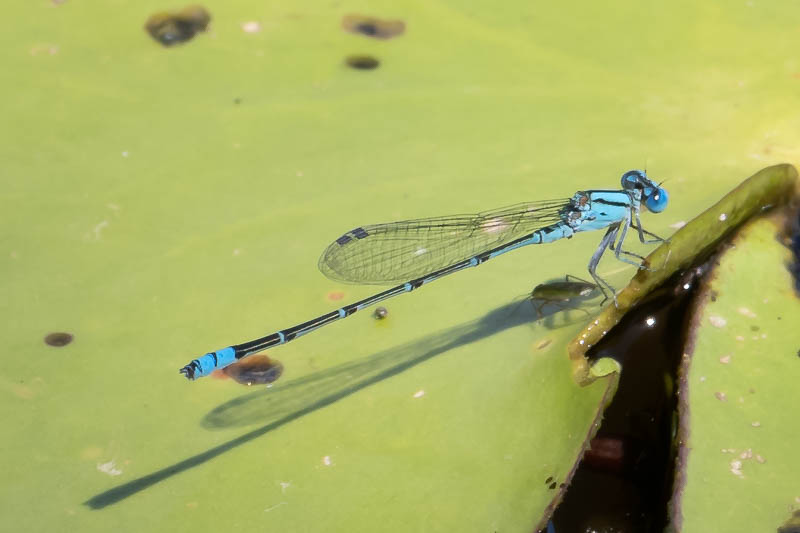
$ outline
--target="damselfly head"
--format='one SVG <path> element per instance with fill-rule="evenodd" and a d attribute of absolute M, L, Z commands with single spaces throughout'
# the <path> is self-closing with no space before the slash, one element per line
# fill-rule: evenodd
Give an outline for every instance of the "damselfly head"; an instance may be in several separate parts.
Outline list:
<path fill-rule="evenodd" d="M 668 202 L 668 195 L 665 189 L 648 178 L 644 170 L 631 170 L 624 174 L 621 181 L 623 188 L 629 190 L 640 190 L 645 207 L 649 210 L 656 213 L 663 211 L 666 207 Z"/>

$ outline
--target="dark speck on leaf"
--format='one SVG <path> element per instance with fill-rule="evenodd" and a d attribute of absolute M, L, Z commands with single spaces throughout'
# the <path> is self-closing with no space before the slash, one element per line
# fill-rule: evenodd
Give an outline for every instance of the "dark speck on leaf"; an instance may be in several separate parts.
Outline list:
<path fill-rule="evenodd" d="M 48 345 L 56 347 L 61 347 L 71 343 L 74 338 L 72 334 L 64 332 L 54 332 L 45 336 L 44 341 Z"/>
<path fill-rule="evenodd" d="M 210 15 L 206 9 L 198 5 L 190 5 L 180 10 L 172 12 L 161 12 L 151 15 L 146 22 L 145 28 L 152 38 L 167 47 L 185 42 L 193 38 L 196 33 L 206 31 L 211 19 Z"/>
<path fill-rule="evenodd" d="M 355 69 L 364 70 L 371 70 L 377 68 L 380 64 L 379 60 L 371 56 L 365 55 L 351 55 L 346 58 L 346 64 L 351 67 Z"/>
<path fill-rule="evenodd" d="M 356 26 L 355 30 L 359 33 L 361 33 L 365 35 L 374 36 L 378 34 L 378 30 L 376 26 L 372 24 L 368 23 L 361 23 Z"/>
<path fill-rule="evenodd" d="M 345 15 L 342 20 L 342 28 L 346 31 L 378 39 L 388 39 L 402 35 L 405 30 L 405 23 L 401 20 L 383 20 L 378 18 L 359 15 Z"/>
<path fill-rule="evenodd" d="M 283 366 L 280 362 L 263 355 L 254 355 L 243 359 L 223 369 L 222 372 L 239 383 L 245 385 L 264 385 L 269 384 L 277 380 L 282 374 L 283 370 Z"/>

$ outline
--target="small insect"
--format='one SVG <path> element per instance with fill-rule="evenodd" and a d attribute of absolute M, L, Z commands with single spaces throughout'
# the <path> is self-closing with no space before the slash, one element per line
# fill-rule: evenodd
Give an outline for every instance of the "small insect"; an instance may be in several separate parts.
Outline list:
<path fill-rule="evenodd" d="M 391 297 L 410 292 L 450 274 L 475 266 L 506 253 L 531 244 L 545 244 L 574 237 L 577 233 L 606 229 L 605 234 L 591 256 L 588 266 L 589 273 L 607 300 L 610 296 L 616 301 L 614 288 L 597 274 L 596 269 L 604 252 L 610 248 L 617 259 L 642 269 L 647 268 L 644 257 L 622 249 L 629 228 L 635 228 L 642 243 L 664 242 L 661 238 L 644 230 L 640 221 L 640 208 L 659 213 L 667 207 L 668 195 L 665 189 L 648 178 L 643 170 L 631 170 L 622 175 L 620 190 L 579 190 L 570 198 L 524 203 L 475 214 L 436 217 L 358 227 L 345 233 L 329 245 L 317 264 L 324 275 L 336 281 L 366 284 L 400 284 L 367 298 L 315 318 L 251 341 L 208 353 L 186 364 L 178 371 L 191 380 L 205 376 L 242 358 L 290 341 Z M 645 239 L 645 234 L 655 238 Z"/>
<path fill-rule="evenodd" d="M 568 274 L 563 281 L 553 281 L 537 285 L 532 291 L 529 298 L 537 314 L 537 320 L 544 317 L 544 309 L 548 306 L 554 306 L 561 310 L 569 308 L 581 309 L 575 305 L 595 298 L 599 293 L 598 285 Z"/>

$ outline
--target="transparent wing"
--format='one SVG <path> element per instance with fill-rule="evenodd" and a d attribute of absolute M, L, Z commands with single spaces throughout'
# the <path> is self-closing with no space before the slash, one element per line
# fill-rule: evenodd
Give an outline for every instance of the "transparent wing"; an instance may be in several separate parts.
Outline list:
<path fill-rule="evenodd" d="M 319 269 L 329 278 L 340 281 L 365 284 L 385 284 L 411 280 L 472 257 L 561 220 L 560 212 L 569 202 L 569 198 L 549 201 L 524 203 L 471 215 L 459 215 L 419 219 L 359 227 L 345 234 L 326 248 L 318 263 Z"/>

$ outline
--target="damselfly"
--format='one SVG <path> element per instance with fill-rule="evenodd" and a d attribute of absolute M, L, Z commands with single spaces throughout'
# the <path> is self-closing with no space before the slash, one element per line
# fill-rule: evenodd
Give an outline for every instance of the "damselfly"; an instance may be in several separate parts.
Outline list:
<path fill-rule="evenodd" d="M 596 269 L 605 250 L 611 247 L 617 259 L 645 269 L 643 256 L 621 249 L 629 228 L 634 226 L 642 243 L 660 242 L 664 239 L 643 230 L 639 217 L 641 205 L 656 213 L 664 210 L 668 202 L 668 193 L 639 170 L 630 170 L 621 177 L 621 190 L 596 190 L 578 191 L 569 199 L 525 203 L 476 214 L 429 218 L 358 227 L 342 235 L 325 250 L 318 263 L 320 270 L 332 280 L 366 284 L 402 283 L 392 288 L 308 321 L 252 341 L 211 352 L 191 361 L 179 371 L 190 379 L 203 377 L 244 357 L 287 342 L 391 297 L 411 291 L 447 275 L 481 264 L 490 259 L 526 245 L 548 243 L 571 237 L 576 233 L 608 228 L 590 260 L 588 270 L 607 300 L 607 288 L 614 295 L 614 287 L 597 275 Z M 645 234 L 655 238 L 647 241 Z"/>

